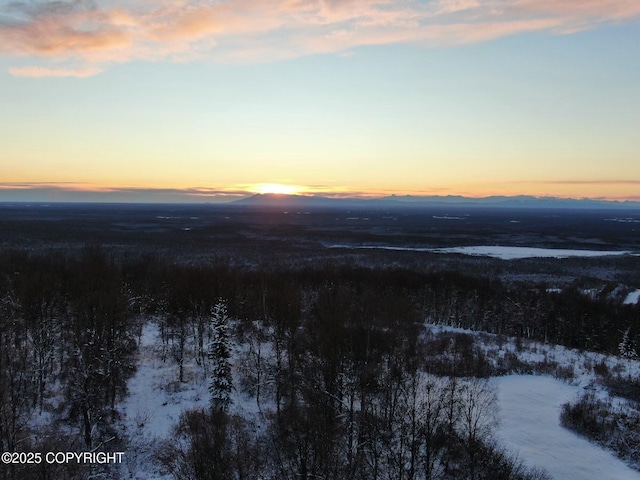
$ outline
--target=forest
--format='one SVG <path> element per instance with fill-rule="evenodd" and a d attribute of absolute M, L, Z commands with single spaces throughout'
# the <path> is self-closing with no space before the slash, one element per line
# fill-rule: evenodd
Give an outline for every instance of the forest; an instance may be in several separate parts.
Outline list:
<path fill-rule="evenodd" d="M 489 378 L 510 373 L 558 373 L 559 365 L 526 365 L 514 357 L 489 358 L 476 337 L 460 329 L 617 355 L 634 353 L 639 338 L 640 306 L 619 301 L 625 290 L 613 281 L 589 296 L 579 280 L 560 289 L 541 283 L 508 282 L 494 277 L 443 269 L 420 271 L 400 266 L 371 267 L 327 262 L 308 267 L 238 265 L 223 260 L 182 262 L 152 253 L 126 252 L 90 246 L 75 251 L 10 249 L 0 251 L 0 441 L 4 452 L 128 451 L 135 440 L 124 424 L 122 405 L 128 394 L 128 381 L 135 375 L 143 328 L 151 323 L 157 327 L 162 349 L 157 355 L 174 372 L 177 386 L 190 381 L 195 369 L 206 380 L 209 397 L 204 407 L 185 409 L 169 437 L 154 447 L 153 460 L 166 478 L 187 479 L 550 479 L 544 471 L 527 467 L 494 439 L 496 397 Z M 1 479 L 141 478 L 114 465 L 46 464 L 34 465 L 11 464 L 0 467 Z M 241 399 L 256 406 L 255 415 L 242 415 L 233 404 Z M 456 329 L 436 336 L 424 326 L 435 325 Z M 640 383 L 628 381 L 623 388 L 638 388 Z"/>

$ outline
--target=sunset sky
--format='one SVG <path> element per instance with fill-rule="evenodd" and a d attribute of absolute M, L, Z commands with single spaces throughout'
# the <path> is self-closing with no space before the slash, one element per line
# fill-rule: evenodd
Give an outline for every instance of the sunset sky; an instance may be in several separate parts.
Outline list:
<path fill-rule="evenodd" d="M 0 201 L 222 201 L 256 192 L 373 196 L 393 194 L 486 196 L 495 194 L 601 198 L 640 201 L 640 0 L 184 0 L 0 1 Z"/>

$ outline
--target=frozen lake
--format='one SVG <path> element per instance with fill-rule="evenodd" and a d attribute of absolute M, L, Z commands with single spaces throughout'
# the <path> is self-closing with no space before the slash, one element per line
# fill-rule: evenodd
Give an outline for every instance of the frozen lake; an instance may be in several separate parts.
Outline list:
<path fill-rule="evenodd" d="M 456 247 L 433 250 L 444 253 L 456 253 L 479 256 L 488 256 L 507 260 L 511 259 L 534 258 L 559 258 L 582 257 L 595 257 L 630 254 L 626 251 L 609 251 L 587 250 L 538 248 L 532 247 L 496 246 L 470 246 L 466 247 Z"/>
<path fill-rule="evenodd" d="M 506 260 L 530 258 L 555 258 L 588 257 L 616 256 L 629 254 L 632 252 L 627 251 L 597 250 L 557 249 L 530 247 L 504 246 L 470 246 L 439 248 L 417 247 L 389 246 L 360 246 L 338 245 L 331 245 L 327 248 L 368 249 L 375 249 L 401 251 L 407 251 L 462 254 L 476 256 L 487 256 Z"/>

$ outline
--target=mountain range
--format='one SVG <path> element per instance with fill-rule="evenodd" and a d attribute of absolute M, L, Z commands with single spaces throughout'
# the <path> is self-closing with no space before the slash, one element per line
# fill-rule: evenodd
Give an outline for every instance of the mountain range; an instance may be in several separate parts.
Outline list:
<path fill-rule="evenodd" d="M 479 198 L 467 197 L 457 195 L 441 196 L 429 196 L 395 195 L 366 199 L 354 197 L 339 198 L 316 195 L 292 195 L 267 193 L 265 194 L 256 194 L 246 198 L 232 202 L 233 205 L 252 207 L 305 208 L 413 208 L 436 207 L 482 207 L 505 208 L 536 208 L 619 209 L 640 209 L 640 202 L 628 201 L 616 201 L 596 199 L 581 199 L 550 197 L 539 197 L 522 195 L 516 196 L 491 196 Z"/>

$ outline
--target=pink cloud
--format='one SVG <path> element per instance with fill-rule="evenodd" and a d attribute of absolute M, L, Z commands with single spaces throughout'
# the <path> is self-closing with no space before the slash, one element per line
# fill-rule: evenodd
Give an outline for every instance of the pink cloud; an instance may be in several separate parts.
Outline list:
<path fill-rule="evenodd" d="M 613 19 L 618 19 L 631 18 L 640 16 L 640 3 L 634 0 L 520 0 L 513 5 L 518 9 L 525 11 L 540 13 L 550 15 L 562 15 L 566 17 L 585 17 Z"/>
<path fill-rule="evenodd" d="M 107 68 L 109 64 L 138 60 L 167 61 L 188 61 L 206 58 L 227 62 L 269 61 L 318 53 L 342 53 L 357 46 L 415 42 L 431 47 L 479 42 L 525 32 L 570 33 L 615 23 L 640 21 L 640 2 L 633 0 L 438 0 L 428 2 L 413 0 L 231 0 L 209 3 L 192 0 L 132 0 L 104 0 L 95 4 L 61 1 L 38 5 L 16 2 L 0 8 L 4 20 L 0 21 L 0 52 L 10 56 L 31 58 L 44 65 L 10 69 L 13 75 L 32 76 L 61 76 L 66 72 L 96 72 Z M 84 66 L 81 70 L 68 65 L 60 67 L 60 61 Z"/>
<path fill-rule="evenodd" d="M 148 30 L 148 35 L 152 38 L 158 41 L 187 40 L 192 40 L 210 35 L 219 32 L 220 28 L 218 23 L 215 18 L 213 8 L 209 7 L 198 7 L 176 12 L 169 10 L 162 15 L 154 19 L 151 23 L 152 27 Z M 172 18 L 165 18 L 168 14 Z"/>
<path fill-rule="evenodd" d="M 13 67 L 9 68 L 9 73 L 14 76 L 19 77 L 29 77 L 33 78 L 50 77 L 68 77 L 87 78 L 98 74 L 102 72 L 102 69 L 96 66 L 79 68 L 54 68 L 46 67 L 33 66 L 29 67 Z"/>
<path fill-rule="evenodd" d="M 132 40 L 128 32 L 118 25 L 115 17 L 111 17 L 108 12 L 97 10 L 52 9 L 43 7 L 40 11 L 30 11 L 27 20 L 16 21 L 12 23 L 0 24 L 0 38 L 2 42 L 1 50 L 18 55 L 68 57 L 81 53 L 88 53 L 101 50 L 107 50 L 131 44 Z"/>

